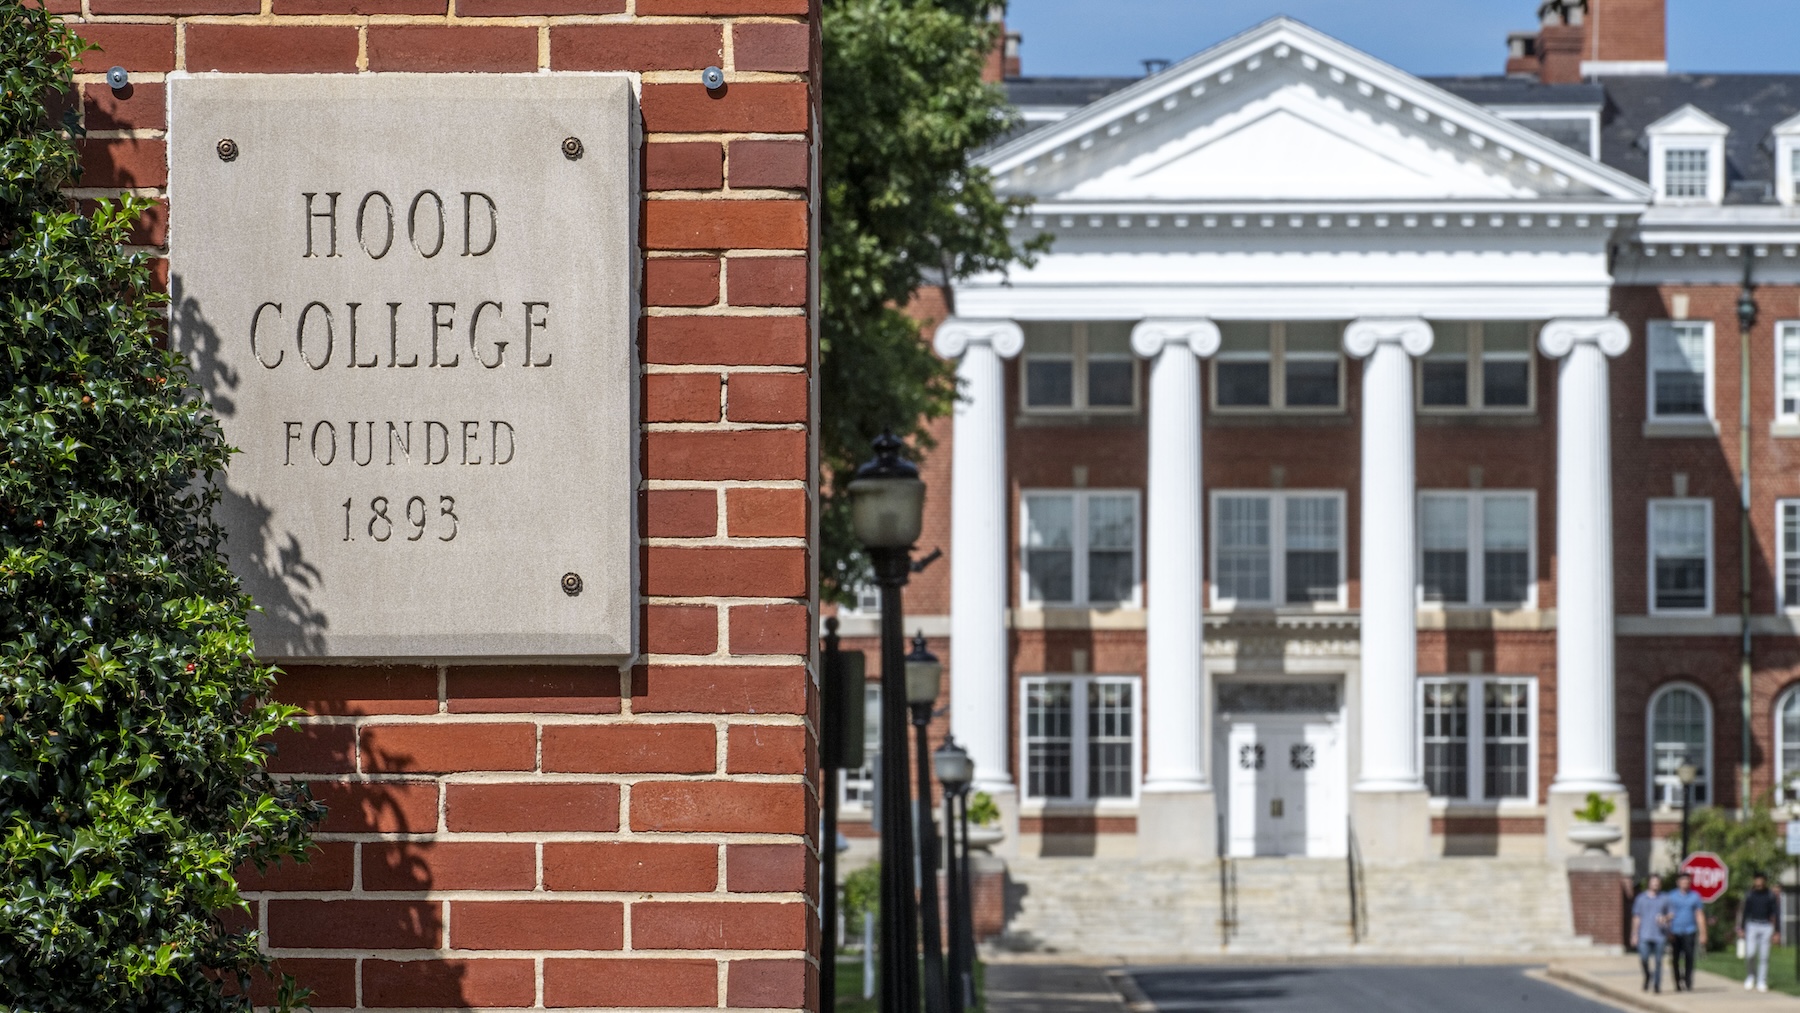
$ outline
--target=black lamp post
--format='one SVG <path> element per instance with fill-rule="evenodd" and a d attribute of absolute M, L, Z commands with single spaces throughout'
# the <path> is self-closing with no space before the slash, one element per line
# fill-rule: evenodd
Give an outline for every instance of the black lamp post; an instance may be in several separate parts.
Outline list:
<path fill-rule="evenodd" d="M 881 828 L 880 911 L 882 916 L 879 1013 L 919 1013 L 916 910 L 913 889 L 914 852 L 909 812 L 906 669 L 901 590 L 909 579 L 911 549 L 921 530 L 925 487 L 914 465 L 900 456 L 902 442 L 888 432 L 874 441 L 875 458 L 860 467 L 847 488 L 852 498 L 852 529 L 869 554 L 881 598 Z"/>
<path fill-rule="evenodd" d="M 934 755 L 934 766 L 944 790 L 945 833 L 951 844 L 946 850 L 950 923 L 948 969 L 950 1013 L 962 1013 L 973 1004 L 973 936 L 968 856 L 967 793 L 974 774 L 974 762 L 966 751 L 949 736 Z M 961 809 L 960 829 L 955 815 Z"/>
<path fill-rule="evenodd" d="M 1691 807 L 1692 787 L 1698 776 L 1698 769 L 1692 762 L 1684 759 L 1677 768 L 1676 775 L 1682 790 L 1681 852 L 1677 859 L 1677 872 L 1685 861 L 1689 854 L 1689 814 Z"/>
<path fill-rule="evenodd" d="M 914 729 L 917 785 L 916 824 L 918 837 L 920 880 L 919 896 L 924 958 L 925 1010 L 929 1013 L 942 1013 L 947 1008 L 937 876 L 938 850 L 935 838 L 931 797 L 931 758 L 928 743 L 928 729 L 940 685 L 942 666 L 937 657 L 930 652 L 922 631 L 913 639 L 913 649 L 905 661 L 907 697 Z"/>

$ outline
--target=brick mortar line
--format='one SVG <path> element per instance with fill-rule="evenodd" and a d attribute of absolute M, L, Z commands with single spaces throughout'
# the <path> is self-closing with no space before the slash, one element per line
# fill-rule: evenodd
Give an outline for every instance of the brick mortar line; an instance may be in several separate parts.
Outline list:
<path fill-rule="evenodd" d="M 723 419 L 717 422 L 644 422 L 640 424 L 640 432 L 648 434 L 675 433 L 690 433 L 713 434 L 744 433 L 807 432 L 807 424 L 803 422 L 795 423 L 752 423 Z"/>
<path fill-rule="evenodd" d="M 716 769 L 692 774 L 666 772 L 592 773 L 519 769 L 510 770 L 358 772 L 345 773 L 290 772 L 279 775 L 283 780 L 296 783 L 335 783 L 372 786 L 413 784 L 450 786 L 530 783 L 540 785 L 563 785 L 574 786 L 610 784 L 624 786 L 653 783 L 780 784 L 805 783 L 806 773 L 771 774 L 761 773 L 720 774 Z"/>
<path fill-rule="evenodd" d="M 726 143 L 736 140 L 809 141 L 811 136 L 806 132 L 733 131 L 656 131 L 645 133 L 645 143 L 679 143 L 699 141 L 715 141 Z"/>
<path fill-rule="evenodd" d="M 662 490 L 714 490 L 727 491 L 733 489 L 796 489 L 811 490 L 806 479 L 737 480 L 718 480 L 714 481 L 681 479 L 647 479 L 640 482 L 640 488 L 653 491 Z"/>
<path fill-rule="evenodd" d="M 725 374 L 790 375 L 809 375 L 807 367 L 779 365 L 721 365 L 661 363 L 645 363 L 640 366 L 640 374 L 645 375 Z"/>
<path fill-rule="evenodd" d="M 372 724 L 387 726 L 412 725 L 439 727 L 454 725 L 539 725 L 545 727 L 587 727 L 595 725 L 626 724 L 635 726 L 711 724 L 752 726 L 757 725 L 785 725 L 802 723 L 801 715 L 765 714 L 707 714 L 705 722 L 659 712 L 634 716 L 628 719 L 619 714 L 572 714 L 564 712 L 519 712 L 516 718 L 510 711 L 504 714 L 452 712 L 448 713 L 341 716 L 335 715 L 301 719 L 309 724 L 361 727 Z M 762 655 L 745 657 L 768 657 L 801 658 L 805 655 Z"/>
<path fill-rule="evenodd" d="M 746 250 L 726 250 L 716 256 L 735 261 L 779 259 L 788 260 L 807 260 L 805 251 L 792 251 L 773 249 L 750 249 Z M 714 256 L 706 251 L 695 252 L 675 250 L 654 250 L 645 252 L 648 260 L 703 260 Z M 676 191 L 657 191 L 654 193 L 673 193 Z"/>
<path fill-rule="evenodd" d="M 693 596 L 651 596 L 644 599 L 644 604 L 726 604 L 722 600 Z M 805 601 L 801 598 L 743 598 L 730 600 L 729 604 L 749 605 L 768 604 L 791 604 Z M 753 659 L 765 656 L 746 656 L 744 660 L 746 664 L 761 664 Z M 660 656 L 646 653 L 645 658 L 654 658 Z"/>
<path fill-rule="evenodd" d="M 789 189 L 767 189 L 738 191 L 723 190 L 705 191 L 702 199 L 713 203 L 739 201 L 806 204 L 804 193 Z M 697 198 L 683 195 L 684 191 L 649 191 L 642 194 L 646 202 L 676 201 L 691 201 Z M 783 250 L 785 247 L 751 247 L 746 250 Z"/>
<path fill-rule="evenodd" d="M 805 537 L 791 537 L 777 536 L 755 539 L 738 536 L 733 537 L 707 536 L 694 538 L 648 537 L 640 539 L 640 545 L 652 547 L 673 547 L 677 548 L 696 547 L 768 548 L 789 547 L 806 548 L 810 544 Z"/>
<path fill-rule="evenodd" d="M 665 318 L 688 317 L 711 318 L 791 318 L 808 319 L 805 307 L 752 307 L 721 305 L 705 307 L 644 307 L 641 312 L 645 318 Z M 714 251 L 691 251 L 689 255 L 709 253 Z M 728 254 L 733 251 L 725 250 L 721 254 Z"/>
<path fill-rule="evenodd" d="M 340 831 L 314 833 L 312 840 L 319 843 L 390 843 L 413 844 L 453 843 L 524 843 L 547 844 L 572 843 L 678 843 L 728 845 L 791 845 L 808 841 L 804 834 L 796 833 L 749 832 L 730 834 L 714 831 L 525 831 L 511 832 L 489 831 L 376 831 L 362 832 Z"/>
<path fill-rule="evenodd" d="M 478 950 L 445 948 L 400 948 L 377 950 L 338 947 L 320 948 L 264 946 L 265 952 L 279 958 L 359 958 L 400 962 L 423 959 L 519 959 L 527 957 L 582 959 L 632 957 L 638 959 L 712 959 L 727 963 L 742 960 L 791 959 L 805 956 L 805 949 L 658 949 L 562 950 L 534 949 L 512 950 Z M 484 1007 L 459 1007 L 458 1010 L 478 1011 Z M 649 1007 L 660 1012 L 665 1007 Z"/>

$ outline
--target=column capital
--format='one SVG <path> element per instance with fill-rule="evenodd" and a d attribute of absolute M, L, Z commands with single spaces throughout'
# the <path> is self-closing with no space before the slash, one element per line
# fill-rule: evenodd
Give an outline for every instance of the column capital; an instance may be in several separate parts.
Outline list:
<path fill-rule="evenodd" d="M 1019 354 L 1024 347 L 1024 335 L 1021 327 L 1013 320 L 993 319 L 975 319 L 951 317 L 938 324 L 932 345 L 939 355 L 947 359 L 959 358 L 973 344 L 987 344 L 1002 358 L 1010 359 Z"/>
<path fill-rule="evenodd" d="M 1345 329 L 1343 342 L 1346 353 L 1356 358 L 1364 358 L 1372 354 L 1380 344 L 1398 344 L 1409 356 L 1418 357 L 1430 351 L 1434 340 L 1434 333 L 1429 323 L 1423 319 L 1416 318 L 1364 318 L 1353 321 Z"/>
<path fill-rule="evenodd" d="M 1146 319 L 1134 326 L 1131 336 L 1131 344 L 1134 352 L 1143 358 L 1155 358 L 1164 348 L 1174 345 L 1185 345 L 1194 355 L 1204 358 L 1217 352 L 1221 343 L 1220 331 L 1216 323 L 1209 319 Z"/>
<path fill-rule="evenodd" d="M 1549 358 L 1560 358 L 1570 353 L 1577 344 L 1590 343 L 1596 345 L 1607 357 L 1618 357 L 1629 348 L 1631 340 L 1630 328 L 1616 317 L 1587 319 L 1555 319 L 1545 324 L 1540 333 L 1538 343 L 1542 353 Z"/>

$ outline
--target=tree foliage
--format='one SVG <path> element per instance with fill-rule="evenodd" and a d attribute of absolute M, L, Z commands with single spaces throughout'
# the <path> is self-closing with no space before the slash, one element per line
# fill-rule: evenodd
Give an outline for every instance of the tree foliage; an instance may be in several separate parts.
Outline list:
<path fill-rule="evenodd" d="M 850 529 L 844 486 L 878 434 L 890 429 L 922 449 L 929 445 L 924 424 L 949 412 L 956 396 L 954 369 L 931 352 L 905 307 L 923 283 L 1000 270 L 1029 257 L 1033 250 L 1014 243 L 1004 220 L 1021 205 L 997 196 L 987 171 L 971 164 L 972 154 L 1002 136 L 1014 122 L 1002 89 L 981 79 L 998 33 L 987 0 L 825 0 L 823 21 L 822 408 L 821 462 L 827 479 L 822 524 L 824 594 L 840 596 L 862 578 L 867 569 Z"/>
<path fill-rule="evenodd" d="M 1748 811 L 1741 814 L 1717 807 L 1695 808 L 1690 817 L 1689 840 L 1692 851 L 1708 851 L 1716 854 L 1725 862 L 1730 874 L 1727 890 L 1708 910 L 1710 949 L 1722 949 L 1731 945 L 1735 936 L 1729 930 L 1735 926 L 1736 916 L 1754 875 L 1760 871 L 1775 881 L 1792 859 L 1786 856 L 1784 842 L 1767 797 L 1756 799 Z M 1672 889 L 1672 874 L 1665 879 Z"/>
<path fill-rule="evenodd" d="M 223 534 L 210 519 L 211 484 L 230 453 L 209 407 L 194 395 L 182 361 L 162 347 L 160 305 L 145 258 L 123 249 L 146 200 L 103 201 L 88 215 L 58 191 L 78 178 L 72 113 L 59 124 L 49 107 L 79 104 L 69 75 L 81 42 L 41 6 L 0 2 L 0 435 L 0 872 L 0 1010 L 202 1011 L 245 1008 L 245 977 L 266 964 L 253 933 L 226 925 L 242 909 L 233 869 L 298 852 L 319 809 L 300 787 L 274 780 L 264 770 L 268 738 L 291 721 L 291 709 L 267 702 L 274 671 L 254 663 L 244 598 L 219 551 Z"/>

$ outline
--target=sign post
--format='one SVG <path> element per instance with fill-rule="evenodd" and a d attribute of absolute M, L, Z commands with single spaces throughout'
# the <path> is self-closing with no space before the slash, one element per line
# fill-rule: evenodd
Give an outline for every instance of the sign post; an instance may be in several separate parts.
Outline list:
<path fill-rule="evenodd" d="M 1704 903 L 1710 904 L 1724 894 L 1729 884 L 1729 869 L 1718 855 L 1708 852 L 1696 852 L 1686 857 L 1680 867 L 1680 872 L 1690 877 L 1692 887 Z"/>

